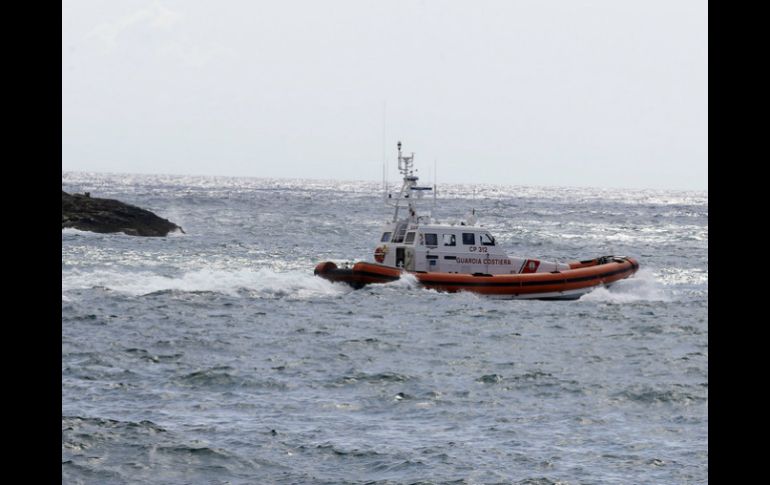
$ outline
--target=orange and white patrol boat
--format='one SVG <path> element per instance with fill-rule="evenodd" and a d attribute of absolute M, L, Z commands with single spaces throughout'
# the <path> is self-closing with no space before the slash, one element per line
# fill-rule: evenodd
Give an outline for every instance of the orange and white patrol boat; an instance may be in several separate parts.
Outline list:
<path fill-rule="evenodd" d="M 576 299 L 599 286 L 607 286 L 614 282 L 632 276 L 639 268 L 638 262 L 630 257 L 605 256 L 587 260 L 563 263 L 508 256 L 495 239 L 483 226 L 477 225 L 475 214 L 455 224 L 440 224 L 429 216 L 417 215 L 417 204 L 425 192 L 433 190 L 435 199 L 435 188 L 418 186 L 413 167 L 414 153 L 407 157 L 401 153 L 401 142 L 398 142 L 398 168 L 403 176 L 403 183 L 398 197 L 390 196 L 385 200 L 394 205 L 394 219 L 383 226 L 374 255 L 375 262 L 360 262 L 339 266 L 333 262 L 321 262 L 316 267 L 314 273 L 330 281 L 347 283 L 357 289 L 373 283 L 385 283 L 397 280 L 405 273 L 412 274 L 423 287 L 450 292 L 464 291 L 515 298 L 554 299 Z M 399 219 L 401 209 L 405 209 L 405 215 Z"/>

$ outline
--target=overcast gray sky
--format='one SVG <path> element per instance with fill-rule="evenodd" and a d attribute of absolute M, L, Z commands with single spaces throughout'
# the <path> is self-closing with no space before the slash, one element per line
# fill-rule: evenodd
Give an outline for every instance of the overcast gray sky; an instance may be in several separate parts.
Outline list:
<path fill-rule="evenodd" d="M 395 180 L 395 142 L 401 140 L 427 183 L 437 160 L 439 182 L 646 188 L 708 189 L 708 14 L 706 1 L 454 1 L 450 0 L 324 1 L 63 0 L 62 9 L 62 170 L 81 171 L 379 180 L 382 176 L 383 124 L 391 181 Z"/>

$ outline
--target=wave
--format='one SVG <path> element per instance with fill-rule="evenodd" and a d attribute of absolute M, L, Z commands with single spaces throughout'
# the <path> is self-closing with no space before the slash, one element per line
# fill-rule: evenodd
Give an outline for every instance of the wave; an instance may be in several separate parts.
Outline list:
<path fill-rule="evenodd" d="M 338 386 L 361 383 L 376 384 L 398 383 L 408 381 L 414 378 L 410 377 L 412 376 L 386 371 L 385 372 L 373 373 L 360 372 L 343 376 L 335 380 L 332 385 L 334 386 Z"/>
<path fill-rule="evenodd" d="M 91 231 L 85 231 L 74 228 L 62 228 L 62 236 L 71 236 L 94 237 L 98 237 L 102 238 L 107 237 L 113 237 L 117 236 L 122 237 L 135 238 L 138 236 L 129 235 L 123 232 L 117 232 L 103 233 Z M 168 232 L 167 237 L 185 237 L 187 234 L 178 229 L 174 229 Z"/>
<path fill-rule="evenodd" d="M 245 292 L 250 297 L 285 297 L 302 299 L 343 295 L 352 289 L 340 283 L 333 283 L 321 278 L 302 272 L 278 272 L 265 268 L 258 269 L 224 270 L 203 269 L 186 272 L 180 276 L 167 276 L 151 272 L 138 272 L 106 270 L 85 271 L 75 270 L 62 274 L 62 292 L 81 289 L 102 288 L 135 296 L 142 296 L 162 292 L 211 292 L 224 294 L 230 296 L 243 296 Z"/>
<path fill-rule="evenodd" d="M 235 369 L 228 366 L 220 366 L 196 371 L 180 376 L 175 379 L 176 383 L 181 386 L 199 389 L 203 388 L 218 389 L 222 391 L 239 389 L 240 388 L 265 388 L 276 389 L 280 391 L 286 390 L 287 386 L 283 383 L 270 378 L 262 380 L 255 379 L 250 376 L 243 376 L 238 374 Z"/>
<path fill-rule="evenodd" d="M 151 434 L 166 432 L 164 428 L 149 420 L 133 421 L 123 421 L 112 419 L 93 417 L 89 417 L 62 415 L 62 431 L 79 431 L 82 426 L 91 426 L 99 428 L 113 428 L 137 430 L 142 433 Z"/>
<path fill-rule="evenodd" d="M 693 392 L 687 392 L 688 387 L 674 383 L 673 388 L 667 389 L 661 389 L 643 385 L 639 385 L 633 386 L 613 396 L 615 399 L 632 401 L 649 404 L 652 403 L 669 403 L 686 404 L 703 402 L 707 401 L 707 394 L 697 394 Z"/>
<path fill-rule="evenodd" d="M 126 235 L 121 233 L 109 233 L 111 234 L 103 233 L 99 233 L 91 231 L 85 231 L 74 228 L 63 228 L 61 231 L 63 236 L 66 235 L 89 236 L 93 237 L 94 236 L 101 236 L 118 234 L 121 235 Z"/>
<path fill-rule="evenodd" d="M 621 304 L 642 301 L 672 301 L 671 296 L 666 292 L 662 283 L 656 277 L 651 269 L 642 268 L 633 277 L 616 282 L 609 287 L 599 287 L 589 293 L 582 296 L 579 301 L 614 303 Z"/>

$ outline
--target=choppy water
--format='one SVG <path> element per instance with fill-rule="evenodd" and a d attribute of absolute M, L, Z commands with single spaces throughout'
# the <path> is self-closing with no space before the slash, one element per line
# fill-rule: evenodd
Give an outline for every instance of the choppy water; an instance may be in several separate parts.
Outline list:
<path fill-rule="evenodd" d="M 571 261 L 608 254 L 635 256 L 643 268 L 635 277 L 571 302 L 492 300 L 470 294 L 443 294 L 418 288 L 409 279 L 356 291 L 312 276 L 313 266 L 321 260 L 370 260 L 379 226 L 389 215 L 374 183 L 63 173 L 63 189 L 118 199 L 144 207 L 183 226 L 187 234 L 153 239 L 62 230 L 62 470 L 64 483 L 514 483 L 525 484 L 708 483 L 708 195 L 702 192 L 475 186 L 444 186 L 438 217 L 463 216 L 472 206 L 510 254 Z"/>

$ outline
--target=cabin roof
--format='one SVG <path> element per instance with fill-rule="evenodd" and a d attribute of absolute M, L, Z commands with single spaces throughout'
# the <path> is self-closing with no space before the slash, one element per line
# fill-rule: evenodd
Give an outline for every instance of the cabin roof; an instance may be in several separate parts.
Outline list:
<path fill-rule="evenodd" d="M 417 229 L 422 231 L 429 230 L 461 230 L 465 232 L 490 232 L 487 228 L 480 226 L 475 226 L 455 224 L 454 225 L 444 224 L 420 224 Z M 408 229 L 411 231 L 412 229 Z"/>

